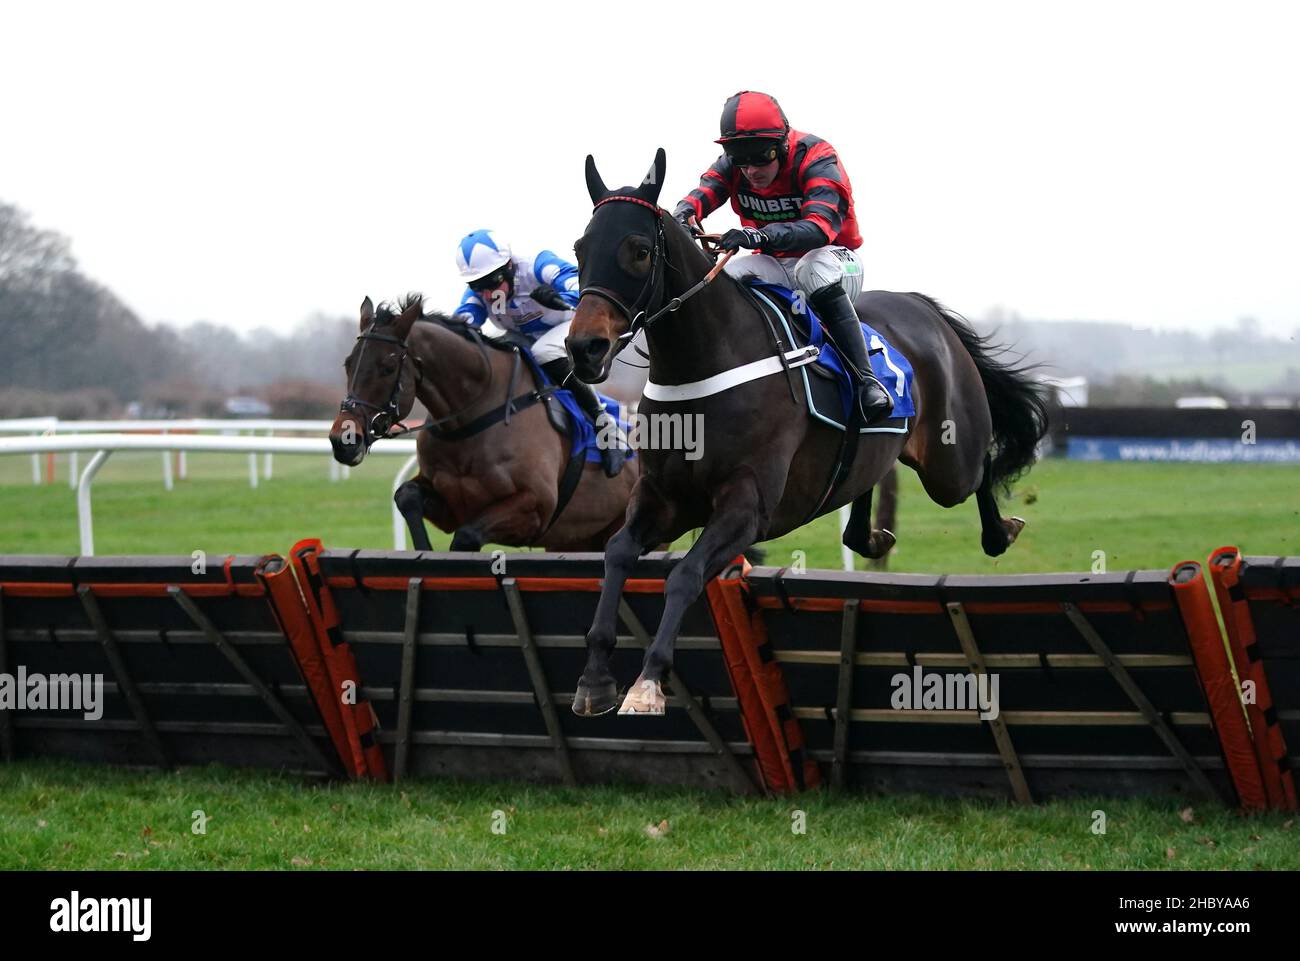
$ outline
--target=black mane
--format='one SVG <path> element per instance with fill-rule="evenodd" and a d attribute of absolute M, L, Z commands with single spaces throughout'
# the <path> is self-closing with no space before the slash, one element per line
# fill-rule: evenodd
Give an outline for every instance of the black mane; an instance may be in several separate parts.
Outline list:
<path fill-rule="evenodd" d="M 412 306 L 417 306 L 423 317 L 423 295 L 419 292 L 409 292 L 399 299 L 396 304 L 388 301 L 381 302 L 376 309 L 374 321 L 375 326 L 382 326 L 391 322 Z"/>
<path fill-rule="evenodd" d="M 464 322 L 439 311 L 425 311 L 421 292 L 408 292 L 395 303 L 387 301 L 381 302 L 375 310 L 374 326 L 382 326 L 390 323 L 412 306 L 418 306 L 421 315 L 417 320 L 435 323 L 455 329 L 465 326 Z"/>

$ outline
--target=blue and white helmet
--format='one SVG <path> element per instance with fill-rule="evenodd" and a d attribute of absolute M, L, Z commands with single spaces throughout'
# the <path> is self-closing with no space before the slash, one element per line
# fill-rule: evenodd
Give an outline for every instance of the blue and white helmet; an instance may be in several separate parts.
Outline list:
<path fill-rule="evenodd" d="M 489 274 L 513 260 L 509 244 L 488 230 L 477 230 L 462 238 L 458 246 L 456 254 L 457 267 L 461 278 L 468 284 Z"/>

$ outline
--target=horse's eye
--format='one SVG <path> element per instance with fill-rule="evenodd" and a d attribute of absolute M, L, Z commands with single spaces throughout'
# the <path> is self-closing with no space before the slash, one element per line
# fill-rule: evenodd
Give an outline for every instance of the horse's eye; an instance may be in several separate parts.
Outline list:
<path fill-rule="evenodd" d="M 637 248 L 636 255 L 638 261 L 643 261 L 649 258 L 650 254 L 650 248 L 643 246 Z"/>

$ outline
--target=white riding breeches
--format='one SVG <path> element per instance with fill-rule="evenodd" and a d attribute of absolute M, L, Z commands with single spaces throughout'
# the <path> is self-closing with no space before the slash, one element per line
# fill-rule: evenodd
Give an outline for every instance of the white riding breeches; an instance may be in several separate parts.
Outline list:
<path fill-rule="evenodd" d="M 763 281 L 799 290 L 810 296 L 831 285 L 839 283 L 852 301 L 862 292 L 864 277 L 862 264 L 855 251 L 839 246 L 825 246 L 815 249 L 798 258 L 781 258 L 759 253 L 743 256 L 733 256 L 723 270 L 736 278 L 752 274 Z"/>
<path fill-rule="evenodd" d="M 531 351 L 539 364 L 545 364 L 568 356 L 565 343 L 571 324 L 571 320 L 566 320 L 554 326 L 539 336 L 532 342 Z M 489 319 L 480 328 L 482 335 L 496 339 L 504 333 L 504 329 Z"/>

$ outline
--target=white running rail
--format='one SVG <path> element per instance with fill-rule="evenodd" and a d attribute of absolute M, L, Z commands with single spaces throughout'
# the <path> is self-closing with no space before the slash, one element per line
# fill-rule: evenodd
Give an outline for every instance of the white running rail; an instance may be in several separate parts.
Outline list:
<path fill-rule="evenodd" d="M 258 453 L 328 456 L 333 464 L 331 445 L 327 437 L 229 436 L 225 435 L 181 434 L 72 433 L 33 436 L 0 437 L 0 455 L 31 453 L 35 459 L 41 454 L 88 451 L 95 452 L 77 482 L 77 496 L 81 554 L 87 556 L 94 555 L 93 520 L 91 505 L 91 486 L 97 473 L 112 452 L 122 450 L 163 451 L 165 457 L 172 451 L 247 453 L 254 459 Z M 371 448 L 369 456 L 405 456 L 403 467 L 394 480 L 394 491 L 413 468 L 416 446 L 415 440 L 386 440 Z M 405 527 L 395 505 L 391 505 L 395 549 L 405 549 Z M 163 422 L 174 426 L 182 422 Z M 126 422 L 134 426 L 145 422 Z"/>
<path fill-rule="evenodd" d="M 316 435 L 327 434 L 333 422 L 325 420 L 252 418 L 204 418 L 137 420 L 60 420 L 57 416 L 0 420 L 0 433 L 25 433 L 35 435 L 69 433 L 141 432 L 166 434 L 171 432 L 194 433 L 218 431 L 224 434 L 239 434 L 245 432 L 273 436 L 277 433 L 308 433 Z M 173 490 L 173 468 L 171 451 L 162 453 L 163 484 L 165 490 Z M 249 479 L 251 488 L 258 487 L 259 473 L 256 453 L 249 453 Z M 188 476 L 185 451 L 176 451 L 176 473 L 182 480 Z M 32 482 L 39 485 L 43 479 L 40 455 L 32 454 Z M 273 454 L 268 452 L 263 455 L 261 478 L 271 480 L 273 468 Z M 69 452 L 69 488 L 76 488 L 77 452 Z M 331 482 L 347 477 L 348 470 L 331 460 L 329 474 Z M 51 459 L 47 480 L 53 481 L 54 465 Z"/>

